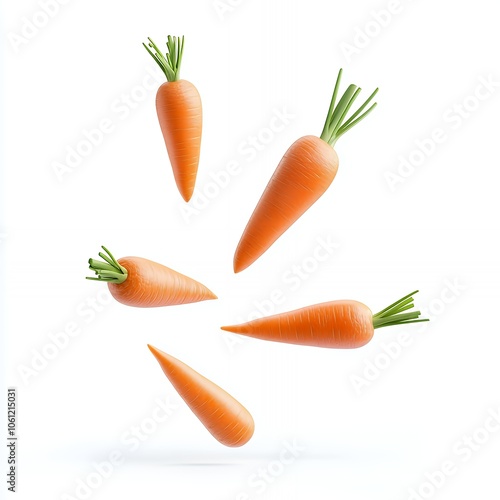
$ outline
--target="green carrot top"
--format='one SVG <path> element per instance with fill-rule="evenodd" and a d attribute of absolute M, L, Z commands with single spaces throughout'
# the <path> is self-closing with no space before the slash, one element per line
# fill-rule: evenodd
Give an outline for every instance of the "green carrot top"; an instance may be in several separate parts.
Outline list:
<path fill-rule="evenodd" d="M 412 323 L 429 321 L 429 319 L 419 319 L 421 313 L 420 311 L 404 312 L 414 307 L 414 300 L 413 296 L 419 291 L 417 290 L 405 296 L 379 312 L 373 315 L 373 323 L 374 329 L 389 326 L 391 326 Z"/>
<path fill-rule="evenodd" d="M 346 121 L 346 115 L 362 89 L 351 83 L 336 106 L 336 101 L 342 74 L 342 69 L 340 69 L 338 75 L 330 105 L 323 130 L 320 137 L 322 139 L 333 147 L 339 138 L 363 119 L 376 107 L 377 103 L 373 103 L 369 109 L 362 114 L 363 111 L 377 93 L 379 89 L 377 88 L 355 113 L 354 113 Z"/>
<path fill-rule="evenodd" d="M 99 256 L 104 260 L 101 261 L 97 259 L 90 258 L 88 262 L 90 271 L 91 269 L 98 277 L 86 277 L 86 279 L 91 280 L 111 282 L 118 284 L 122 283 L 128 278 L 128 271 L 120 264 L 106 247 L 102 246 L 102 249 L 107 253 L 99 252 Z"/>
<path fill-rule="evenodd" d="M 166 43 L 167 47 L 167 51 L 164 55 L 156 44 L 148 36 L 148 44 L 143 43 L 144 46 L 149 53 L 157 63 L 165 74 L 166 78 L 170 82 L 178 81 L 184 46 L 184 36 L 180 37 L 171 36 L 169 35 Z"/>

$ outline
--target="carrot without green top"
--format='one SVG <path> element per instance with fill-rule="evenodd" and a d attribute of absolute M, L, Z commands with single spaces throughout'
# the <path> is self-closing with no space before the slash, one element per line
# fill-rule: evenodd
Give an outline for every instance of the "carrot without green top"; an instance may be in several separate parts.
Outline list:
<path fill-rule="evenodd" d="M 220 327 L 223 330 L 259 339 L 292 344 L 330 348 L 356 348 L 367 344 L 373 337 L 374 329 L 389 326 L 427 321 L 427 319 L 419 319 L 421 311 L 404 312 L 414 307 L 413 296 L 417 291 L 405 296 L 378 313 L 373 315 L 370 309 L 365 305 L 357 301 L 345 300 L 327 302 L 271 316 L 258 319 L 238 325 Z"/>
<path fill-rule="evenodd" d="M 254 431 L 254 421 L 247 409 L 220 387 L 174 357 L 148 344 L 150 350 L 157 360 L 165 374 L 182 398 L 215 439 L 225 446 L 234 447 L 242 446 L 250 440 Z"/>
<path fill-rule="evenodd" d="M 237 247 L 234 257 L 233 265 L 235 274 L 244 270 L 256 260 L 297 220 L 324 194 L 336 176 L 339 160 L 333 147 L 338 139 L 370 113 L 376 105 L 376 102 L 366 111 L 362 113 L 378 91 L 377 88 L 364 103 L 350 118 L 346 119 L 347 114 L 361 89 L 351 84 L 335 107 L 336 101 L 342 73 L 340 69 L 323 131 L 320 137 L 310 135 L 300 138 L 290 146 L 277 167 L 248 222 Z"/>
<path fill-rule="evenodd" d="M 157 307 L 192 303 L 206 300 L 217 299 L 216 295 L 199 282 L 158 263 L 139 257 L 126 257 L 116 260 L 110 252 L 103 245 L 102 249 L 107 253 L 100 252 L 99 255 L 104 261 L 89 258 L 89 267 L 98 277 L 87 277 L 86 279 L 106 282 L 113 297 L 118 301 L 126 305 L 138 307 Z"/>
<path fill-rule="evenodd" d="M 195 86 L 188 81 L 179 79 L 179 73 L 182 60 L 184 45 L 184 37 L 174 37 L 168 36 L 167 51 L 164 56 L 161 51 L 150 38 L 148 44 L 144 46 L 165 74 L 167 81 L 160 86 L 157 92 L 156 99 L 157 114 L 177 186 L 181 195 L 186 202 L 190 200 L 194 190 L 199 163 L 202 128 L 202 106 L 200 96 Z"/>

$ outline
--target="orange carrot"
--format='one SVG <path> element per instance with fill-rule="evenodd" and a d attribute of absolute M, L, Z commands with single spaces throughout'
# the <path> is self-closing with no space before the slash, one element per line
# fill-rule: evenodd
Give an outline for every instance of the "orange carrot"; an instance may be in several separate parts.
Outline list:
<path fill-rule="evenodd" d="M 99 255 L 105 262 L 94 259 L 89 259 L 89 267 L 98 277 L 86 277 L 91 280 L 108 282 L 109 289 L 113 297 L 118 301 L 126 305 L 138 307 L 156 307 L 191 303 L 218 298 L 210 290 L 200 283 L 188 277 L 158 263 L 139 257 L 126 257 L 116 260 L 106 247 L 102 246 L 106 254 L 100 252 Z"/>
<path fill-rule="evenodd" d="M 239 447 L 248 442 L 254 433 L 254 421 L 249 411 L 224 390 L 182 362 L 170 355 L 148 344 L 150 350 L 157 360 L 165 374 L 182 398 L 215 439 L 227 447 Z"/>
<path fill-rule="evenodd" d="M 403 312 L 414 307 L 413 296 L 418 290 L 405 296 L 378 313 L 374 315 L 368 307 L 360 302 L 349 300 L 334 301 L 318 304 L 284 313 L 258 319 L 238 325 L 220 327 L 223 330 L 264 340 L 294 344 L 331 348 L 356 348 L 367 344 L 373 337 L 374 329 L 389 326 L 426 321 L 428 319 L 419 319 L 421 311 Z"/>
<path fill-rule="evenodd" d="M 311 135 L 300 138 L 291 145 L 281 160 L 259 201 L 241 237 L 235 253 L 233 265 L 235 274 L 244 270 L 256 260 L 298 219 L 326 192 L 336 175 L 339 161 L 336 153 L 333 147 L 340 136 L 358 123 L 372 111 L 376 103 L 365 112 L 361 114 L 378 90 L 377 88 L 360 108 L 346 121 L 346 115 L 361 90 L 354 85 L 350 85 L 336 107 L 335 104 L 342 73 L 340 69 L 322 135 L 319 138 Z"/>
<path fill-rule="evenodd" d="M 164 56 L 161 51 L 149 37 L 149 45 L 143 44 L 148 51 L 166 75 L 167 81 L 160 86 L 157 92 L 156 99 L 157 114 L 177 186 L 180 193 L 186 202 L 192 197 L 198 169 L 202 129 L 202 108 L 200 96 L 195 86 L 187 80 L 178 80 L 184 45 L 184 37 L 174 37 L 168 36 L 167 47 L 167 52 Z"/>

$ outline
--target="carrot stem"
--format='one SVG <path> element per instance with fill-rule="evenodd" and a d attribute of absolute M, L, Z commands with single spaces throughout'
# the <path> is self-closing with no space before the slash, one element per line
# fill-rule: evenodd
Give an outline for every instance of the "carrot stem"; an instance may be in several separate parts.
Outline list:
<path fill-rule="evenodd" d="M 160 49 L 148 36 L 148 44 L 143 43 L 143 45 L 160 67 L 164 73 L 169 82 L 177 81 L 179 78 L 180 69 L 184 47 L 184 36 L 180 37 L 173 37 L 169 35 L 166 43 L 167 47 L 167 51 L 164 56 Z"/>
<path fill-rule="evenodd" d="M 97 277 L 86 277 L 86 279 L 91 280 L 111 282 L 118 284 L 123 282 L 127 279 L 128 273 L 126 269 L 118 263 L 118 262 L 106 247 L 102 246 L 102 249 L 107 253 L 99 252 L 99 255 L 105 262 L 95 259 L 90 258 L 88 262 L 90 270 L 94 271 Z"/>
<path fill-rule="evenodd" d="M 361 114 L 377 93 L 379 88 L 374 91 L 366 101 L 346 120 L 347 115 L 354 102 L 361 91 L 361 89 L 355 85 L 351 84 L 344 93 L 336 106 L 336 102 L 342 74 L 342 69 L 340 69 L 338 75 L 330 105 L 322 132 L 320 138 L 322 139 L 333 147 L 340 137 L 366 117 L 375 107 L 378 104 L 374 102 L 368 110 Z"/>
<path fill-rule="evenodd" d="M 407 313 L 404 312 L 414 307 L 413 296 L 419 291 L 417 290 L 400 299 L 377 313 L 373 315 L 373 323 L 374 329 L 389 326 L 404 324 L 429 321 L 428 319 L 419 319 L 421 312 L 417 310 Z"/>

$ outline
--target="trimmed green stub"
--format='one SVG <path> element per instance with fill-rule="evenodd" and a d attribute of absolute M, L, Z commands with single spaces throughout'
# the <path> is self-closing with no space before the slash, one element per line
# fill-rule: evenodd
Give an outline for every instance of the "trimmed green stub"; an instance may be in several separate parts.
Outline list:
<path fill-rule="evenodd" d="M 99 252 L 99 256 L 105 261 L 102 261 L 90 258 L 89 261 L 89 268 L 96 273 L 97 277 L 86 277 L 86 279 L 99 281 L 112 282 L 118 284 L 123 282 L 127 279 L 128 273 L 126 269 L 118 263 L 118 262 L 106 247 L 102 246 L 102 249 L 107 253 Z"/>
<path fill-rule="evenodd" d="M 421 312 L 417 310 L 407 313 L 402 312 L 414 308 L 413 297 L 418 291 L 417 290 L 405 296 L 373 316 L 373 323 L 374 329 L 384 327 L 404 324 L 429 321 L 429 319 L 419 319 Z"/>
<path fill-rule="evenodd" d="M 167 47 L 167 51 L 164 55 L 156 44 L 148 36 L 148 44 L 143 43 L 144 46 L 149 53 L 161 68 L 169 82 L 173 82 L 179 79 L 180 68 L 182 60 L 184 45 L 184 36 L 180 37 L 171 36 L 169 35 L 166 43 Z"/>
<path fill-rule="evenodd" d="M 322 139 L 333 147 L 338 139 L 345 133 L 361 121 L 376 107 L 377 103 L 373 103 L 368 110 L 362 113 L 377 93 L 379 89 L 377 88 L 355 113 L 352 114 L 349 119 L 346 119 L 347 114 L 361 90 L 360 88 L 355 85 L 351 84 L 344 93 L 336 106 L 336 101 L 342 74 L 342 69 L 340 69 L 338 75 L 330 105 L 324 127 L 320 138 Z"/>

